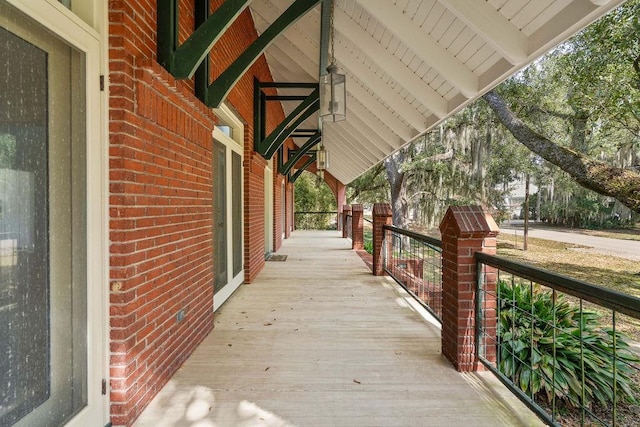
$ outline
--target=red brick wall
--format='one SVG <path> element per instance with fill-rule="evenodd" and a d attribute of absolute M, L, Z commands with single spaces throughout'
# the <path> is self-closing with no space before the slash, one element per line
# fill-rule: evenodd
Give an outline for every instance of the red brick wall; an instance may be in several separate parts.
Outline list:
<path fill-rule="evenodd" d="M 253 144 L 249 145 L 245 143 L 245 155 L 244 184 L 245 188 L 244 203 L 245 265 L 245 283 L 251 283 L 264 266 L 265 233 L 264 226 L 264 172 L 267 162 L 259 155 L 253 152 Z M 245 130 L 245 141 L 253 139 L 253 129 L 249 125 Z"/>
<path fill-rule="evenodd" d="M 210 109 L 201 104 L 193 95 L 193 81 L 175 81 L 156 61 L 156 2 L 152 0 L 109 0 L 110 178 L 110 355 L 111 419 L 114 426 L 130 425 L 153 397 L 207 334 L 213 326 L 212 247 L 212 147 L 211 132 L 216 120 Z M 264 265 L 263 181 L 265 161 L 253 153 L 253 76 L 263 81 L 271 80 L 266 62 L 262 56 L 232 90 L 227 101 L 245 123 L 245 274 L 248 282 L 252 280 Z M 219 74 L 256 36 L 250 13 L 246 10 L 212 50 L 212 76 Z M 193 29 L 193 0 L 180 2 L 180 40 L 185 40 Z M 175 316 L 183 309 L 186 317 L 179 324 Z M 213 11 L 223 0 L 212 0 Z M 267 126 L 275 127 L 277 113 Z"/>

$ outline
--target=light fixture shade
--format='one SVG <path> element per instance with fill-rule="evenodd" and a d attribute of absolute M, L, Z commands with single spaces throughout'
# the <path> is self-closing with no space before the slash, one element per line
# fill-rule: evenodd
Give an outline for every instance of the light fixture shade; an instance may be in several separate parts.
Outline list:
<path fill-rule="evenodd" d="M 327 151 L 322 144 L 317 150 L 316 153 L 316 167 L 318 171 L 322 171 L 328 169 L 329 167 L 329 155 Z"/>
<path fill-rule="evenodd" d="M 346 119 L 346 84 L 345 75 L 337 73 L 337 67 L 334 63 L 327 67 L 328 74 L 320 76 L 320 114 L 323 118 L 323 120 L 327 120 L 335 122 L 341 121 Z"/>
<path fill-rule="evenodd" d="M 318 170 L 316 173 L 316 174 L 320 179 L 324 179 L 324 170 Z"/>

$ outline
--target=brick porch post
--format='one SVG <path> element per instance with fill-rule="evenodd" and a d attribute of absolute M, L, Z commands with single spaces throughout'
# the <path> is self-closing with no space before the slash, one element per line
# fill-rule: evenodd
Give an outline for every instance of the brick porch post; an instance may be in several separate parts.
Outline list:
<path fill-rule="evenodd" d="M 355 204 L 351 206 L 352 212 L 352 250 L 364 250 L 363 221 L 363 204 Z"/>
<path fill-rule="evenodd" d="M 347 239 L 348 235 L 347 228 L 346 226 L 347 222 L 347 218 L 351 213 L 351 206 L 349 205 L 345 205 L 343 206 L 342 217 L 342 237 Z"/>
<path fill-rule="evenodd" d="M 442 285 L 443 289 L 442 304 L 442 352 L 453 364 L 458 371 L 474 371 L 482 368 L 476 357 L 475 327 L 476 319 L 476 292 L 477 270 L 474 253 L 479 252 L 496 254 L 496 239 L 499 229 L 492 217 L 479 206 L 450 206 L 440 225 L 442 237 Z M 495 290 L 495 274 L 486 276 L 490 283 L 484 285 Z M 492 328 L 495 336 L 495 319 L 489 319 L 489 329 L 484 331 L 489 334 Z M 485 301 L 485 306 L 491 305 L 490 301 Z"/>
<path fill-rule="evenodd" d="M 384 260 L 383 245 L 384 234 L 383 225 L 392 225 L 392 210 L 390 204 L 386 203 L 375 203 L 373 209 L 373 273 L 377 276 L 384 275 L 384 268 L 383 264 Z"/>

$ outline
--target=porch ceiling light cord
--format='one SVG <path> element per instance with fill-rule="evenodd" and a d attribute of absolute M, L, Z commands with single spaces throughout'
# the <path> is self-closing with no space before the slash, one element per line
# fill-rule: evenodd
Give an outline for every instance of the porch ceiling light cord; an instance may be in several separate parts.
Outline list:
<path fill-rule="evenodd" d="M 330 63 L 326 68 L 327 74 L 321 75 L 319 79 L 320 93 L 320 115 L 323 121 L 327 120 L 334 122 L 342 121 L 346 119 L 346 87 L 345 74 L 338 74 L 338 68 L 335 62 L 334 43 L 335 36 L 334 21 L 334 16 L 335 0 L 331 0 L 330 21 L 330 34 L 329 38 L 330 50 Z"/>

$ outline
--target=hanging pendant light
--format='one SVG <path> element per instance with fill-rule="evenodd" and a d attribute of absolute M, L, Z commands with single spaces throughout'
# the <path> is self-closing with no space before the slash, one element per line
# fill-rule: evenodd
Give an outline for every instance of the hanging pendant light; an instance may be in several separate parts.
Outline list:
<path fill-rule="evenodd" d="M 319 171 L 323 171 L 329 168 L 329 155 L 327 151 L 324 147 L 324 145 L 320 145 L 320 146 L 316 151 L 316 169 Z"/>
<path fill-rule="evenodd" d="M 330 23 L 330 63 L 326 68 L 327 74 L 321 75 L 319 79 L 320 93 L 320 114 L 323 120 L 335 122 L 341 121 L 346 119 L 346 84 L 345 75 L 338 73 L 338 68 L 335 62 L 334 43 L 334 4 L 335 0 L 331 0 Z"/>
<path fill-rule="evenodd" d="M 324 170 L 318 170 L 316 173 L 316 174 L 318 177 L 318 178 L 323 180 L 324 178 Z"/>

